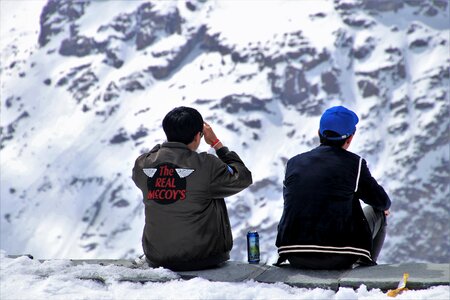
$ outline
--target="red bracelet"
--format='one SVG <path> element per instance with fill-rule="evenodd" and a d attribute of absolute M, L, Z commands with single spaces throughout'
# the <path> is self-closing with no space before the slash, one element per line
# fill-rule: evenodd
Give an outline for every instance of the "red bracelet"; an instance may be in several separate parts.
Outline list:
<path fill-rule="evenodd" d="M 211 146 L 213 148 L 218 144 L 220 143 L 220 140 L 218 139 L 217 138 Z"/>

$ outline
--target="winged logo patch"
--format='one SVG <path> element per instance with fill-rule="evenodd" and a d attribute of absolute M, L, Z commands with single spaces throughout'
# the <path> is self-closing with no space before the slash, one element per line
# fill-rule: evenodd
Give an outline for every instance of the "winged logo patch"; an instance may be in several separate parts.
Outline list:
<path fill-rule="evenodd" d="M 177 168 L 175 169 L 180 178 L 184 178 L 188 176 L 196 170 L 192 169 L 185 169 Z"/>
<path fill-rule="evenodd" d="M 158 170 L 155 168 L 144 168 L 143 171 L 148 177 L 152 178 L 156 172 Z"/>
<path fill-rule="evenodd" d="M 195 169 L 182 168 L 170 163 L 162 163 L 153 168 L 144 168 L 143 171 L 147 177 L 147 189 L 148 187 L 147 199 L 155 203 L 165 205 L 174 203 L 177 201 L 186 199 L 186 178 L 193 173 Z"/>

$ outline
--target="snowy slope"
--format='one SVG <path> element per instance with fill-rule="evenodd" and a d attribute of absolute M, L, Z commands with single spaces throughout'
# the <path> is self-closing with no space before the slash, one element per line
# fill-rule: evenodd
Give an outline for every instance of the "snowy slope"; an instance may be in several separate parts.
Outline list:
<path fill-rule="evenodd" d="M 249 189 L 227 200 L 235 241 L 232 257 L 236 260 L 245 260 L 245 233 L 249 230 L 260 231 L 262 260 L 272 262 L 276 257 L 275 241 L 276 227 L 282 211 L 281 191 L 285 161 L 292 156 L 316 146 L 318 123 L 322 110 L 341 103 L 356 111 L 361 119 L 351 150 L 365 157 L 374 176 L 383 184 L 393 201 L 389 235 L 380 259 L 384 262 L 415 261 L 448 262 L 450 249 L 448 221 L 450 209 L 448 131 L 449 91 L 449 4 L 445 1 L 371 1 L 367 0 L 317 1 L 47 1 L 5 1 L 1 0 L 1 248 L 10 253 L 32 253 L 35 257 L 58 258 L 109 258 L 134 257 L 141 253 L 140 238 L 144 221 L 140 196 L 130 177 L 135 158 L 165 139 L 160 126 L 162 118 L 174 106 L 184 105 L 196 107 L 211 124 L 222 141 L 241 156 L 253 173 L 254 183 Z M 207 145 L 203 144 L 201 150 L 208 151 Z"/>

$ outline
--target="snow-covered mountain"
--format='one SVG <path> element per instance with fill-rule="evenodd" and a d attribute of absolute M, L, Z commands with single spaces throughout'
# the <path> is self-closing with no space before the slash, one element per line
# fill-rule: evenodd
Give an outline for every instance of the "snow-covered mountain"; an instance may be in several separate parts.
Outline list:
<path fill-rule="evenodd" d="M 282 183 L 286 159 L 318 145 L 317 131 L 321 112 L 332 105 L 342 104 L 356 111 L 361 119 L 351 150 L 366 158 L 373 175 L 382 183 L 393 201 L 389 223 L 389 235 L 380 258 L 383 262 L 415 261 L 448 262 L 450 258 L 449 221 L 450 204 L 449 177 L 449 48 L 449 5 L 447 0 L 427 0 L 241 1 L 91 1 L 51 0 L 47 2 L 1 0 L 1 248 L 10 253 L 30 253 L 37 257 L 54 258 L 107 258 L 134 257 L 142 253 L 140 241 L 144 220 L 141 196 L 131 179 L 131 169 L 137 156 L 163 141 L 162 118 L 174 106 L 193 106 L 201 112 L 223 142 L 238 153 L 252 171 L 255 184 L 227 201 L 235 242 L 232 259 L 246 260 L 245 236 L 248 229 L 260 232 L 262 259 L 273 263 L 276 257 L 275 239 L 277 226 L 282 210 Z M 208 151 L 207 145 L 203 144 L 201 150 Z"/>

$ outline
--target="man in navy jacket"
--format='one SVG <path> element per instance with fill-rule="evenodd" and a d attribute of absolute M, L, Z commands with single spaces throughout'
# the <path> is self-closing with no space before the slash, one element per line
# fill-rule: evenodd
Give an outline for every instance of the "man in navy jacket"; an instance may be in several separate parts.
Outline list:
<path fill-rule="evenodd" d="M 355 263 L 371 265 L 375 264 L 382 247 L 386 233 L 386 220 L 391 202 L 385 191 L 371 175 L 364 159 L 347 150 L 352 141 L 359 120 L 355 113 L 342 106 L 336 106 L 325 111 L 321 118 L 319 133 L 321 145 L 311 151 L 297 155 L 287 162 L 283 191 L 284 201 L 284 210 L 278 226 L 278 233 L 276 244 L 280 258 L 278 264 L 287 259 L 294 267 L 314 269 L 336 269 L 349 268 Z M 362 210 L 360 199 L 368 205 Z"/>

